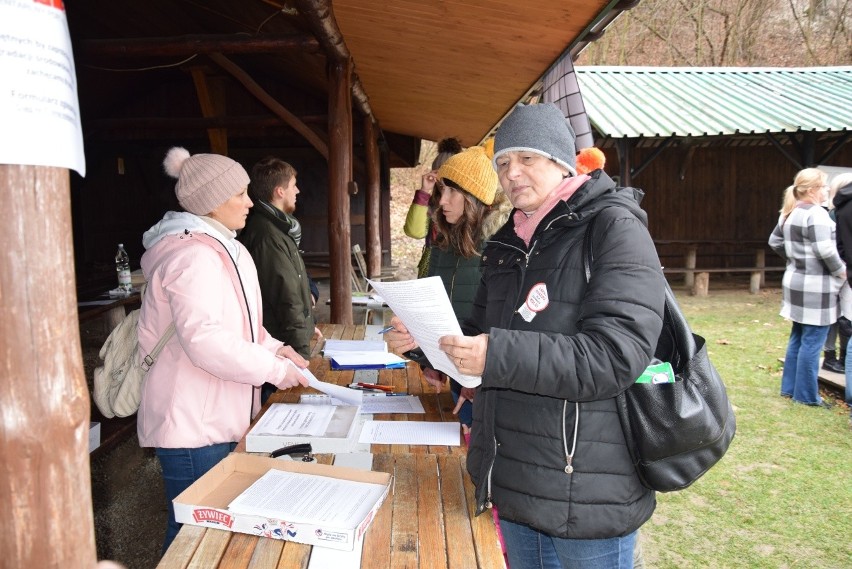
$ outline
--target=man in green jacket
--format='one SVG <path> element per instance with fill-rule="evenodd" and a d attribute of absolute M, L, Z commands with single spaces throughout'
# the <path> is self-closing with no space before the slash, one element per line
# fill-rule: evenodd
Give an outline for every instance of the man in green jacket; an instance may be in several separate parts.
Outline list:
<path fill-rule="evenodd" d="M 289 163 L 274 157 L 267 157 L 255 164 L 252 171 L 249 193 L 255 204 L 244 228 L 238 238 L 250 252 L 257 267 L 263 303 L 263 324 L 272 336 L 291 346 L 303 357 L 309 357 L 311 339 L 316 334 L 319 338 L 312 309 L 316 299 L 312 297 L 310 282 L 303 259 L 298 247 L 301 236 L 300 224 L 293 215 L 299 190 L 296 184 L 296 170 Z M 274 386 L 265 385 L 262 395 L 263 402 L 275 390 Z"/>

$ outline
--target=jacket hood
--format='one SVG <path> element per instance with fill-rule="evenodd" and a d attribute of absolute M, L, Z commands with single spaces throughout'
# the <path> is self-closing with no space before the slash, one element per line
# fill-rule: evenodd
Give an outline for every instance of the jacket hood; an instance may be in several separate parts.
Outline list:
<path fill-rule="evenodd" d="M 235 232 L 229 230 L 214 220 L 186 212 L 168 211 L 160 221 L 144 233 L 142 241 L 146 250 L 150 250 L 165 237 L 172 235 L 180 235 L 186 233 L 204 233 L 221 242 L 234 260 L 238 260 L 239 250 L 234 241 Z"/>
<path fill-rule="evenodd" d="M 565 203 L 569 212 L 575 215 L 577 221 L 586 221 L 597 215 L 601 210 L 609 207 L 618 206 L 628 210 L 634 215 L 647 227 L 647 214 L 640 206 L 641 201 L 644 197 L 644 192 L 638 188 L 628 187 L 617 187 L 615 183 L 606 173 L 599 169 L 594 171 L 589 174 L 591 178 L 572 196 Z"/>
<path fill-rule="evenodd" d="M 486 217 L 480 229 L 481 239 L 484 242 L 497 232 L 507 221 L 513 209 L 513 208 L 507 197 L 504 196 L 497 199 L 493 205 L 491 210 Z"/>
<path fill-rule="evenodd" d="M 838 189 L 834 197 L 833 202 L 835 208 L 839 208 L 852 200 L 852 184 L 848 184 Z"/>

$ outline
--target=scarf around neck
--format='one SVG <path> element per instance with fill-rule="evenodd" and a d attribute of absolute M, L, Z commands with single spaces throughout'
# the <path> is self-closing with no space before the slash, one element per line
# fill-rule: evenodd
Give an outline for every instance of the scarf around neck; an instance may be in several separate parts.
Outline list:
<path fill-rule="evenodd" d="M 590 179 L 590 176 L 584 174 L 578 176 L 566 178 L 560 185 L 556 187 L 537 210 L 529 216 L 521 210 L 516 210 L 513 216 L 515 234 L 520 237 L 528 247 L 532 237 L 540 222 L 556 205 L 560 201 L 567 201 L 586 181 Z"/>

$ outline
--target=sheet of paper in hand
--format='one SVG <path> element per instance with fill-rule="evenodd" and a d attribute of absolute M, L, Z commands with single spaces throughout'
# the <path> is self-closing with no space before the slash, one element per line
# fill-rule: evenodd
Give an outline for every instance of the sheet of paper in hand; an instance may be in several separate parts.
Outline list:
<path fill-rule="evenodd" d="M 465 387 L 476 387 L 481 384 L 481 377 L 462 374 L 451 359 L 438 346 L 439 338 L 446 335 L 463 335 L 440 277 L 436 276 L 414 280 L 381 282 L 369 280 L 371 286 L 378 292 L 393 311 L 403 322 L 434 368 L 447 374 Z"/>

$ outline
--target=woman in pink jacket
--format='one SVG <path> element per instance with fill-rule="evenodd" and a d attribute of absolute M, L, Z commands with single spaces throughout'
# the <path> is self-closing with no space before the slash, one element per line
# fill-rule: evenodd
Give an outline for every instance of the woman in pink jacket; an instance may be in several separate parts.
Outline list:
<path fill-rule="evenodd" d="M 190 155 L 184 148 L 172 148 L 164 161 L 165 172 L 178 179 L 175 189 L 178 201 L 187 212 L 169 212 L 142 237 L 146 251 L 140 261 L 148 284 L 143 300 L 138 329 L 140 352 L 149 354 L 172 321 L 176 332 L 163 349 L 144 382 L 137 423 L 140 446 L 154 448 L 162 467 L 169 512 L 169 520 L 163 551 L 168 548 L 181 526 L 175 521 L 172 500 L 234 449 L 259 409 L 260 388 L 266 381 L 284 389 L 308 382 L 298 370 L 308 363 L 292 349 L 269 335 L 262 325 L 262 304 L 255 265 L 248 251 L 235 238 L 235 231 L 243 227 L 252 203 L 247 194 L 248 175 L 240 164 L 224 156 L 209 154 Z"/>

